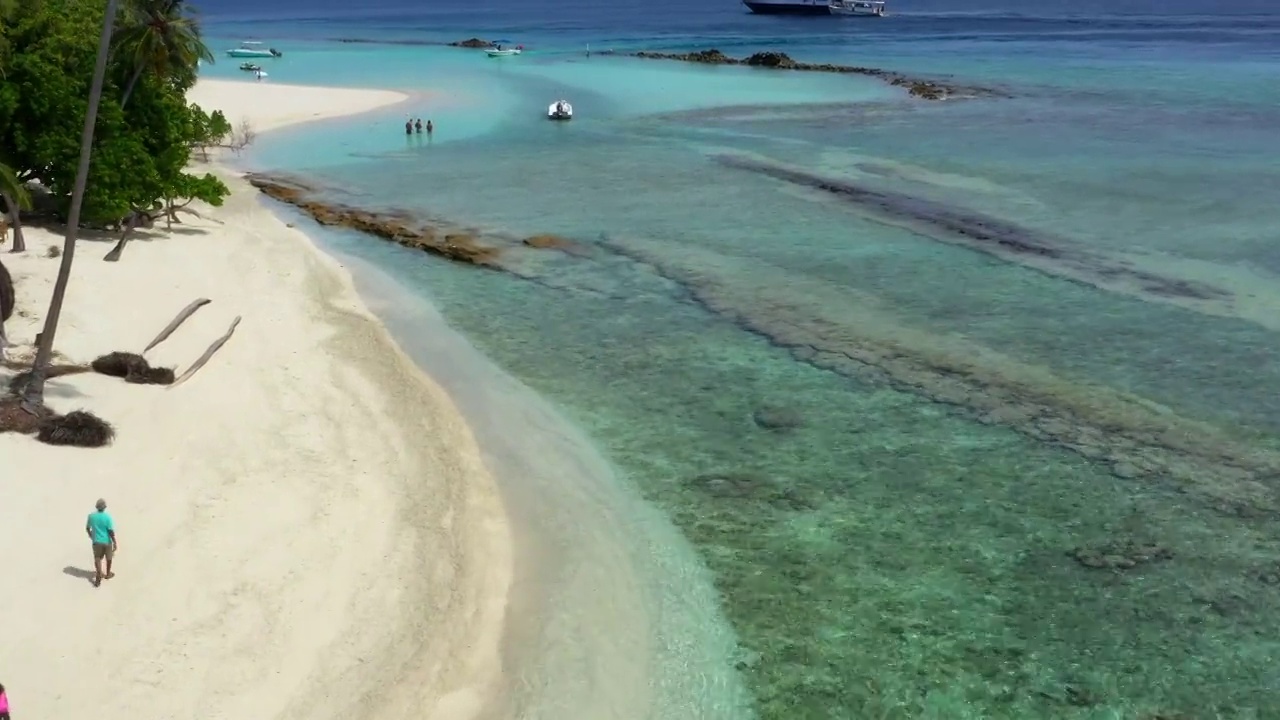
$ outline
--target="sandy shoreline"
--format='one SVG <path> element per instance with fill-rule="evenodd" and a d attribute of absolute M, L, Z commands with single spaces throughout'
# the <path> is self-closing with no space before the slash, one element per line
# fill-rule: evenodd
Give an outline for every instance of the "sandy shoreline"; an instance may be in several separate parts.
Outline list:
<path fill-rule="evenodd" d="M 244 317 L 232 339 L 193 380 L 169 391 L 90 374 L 50 382 L 48 403 L 59 411 L 87 408 L 116 425 L 115 445 L 101 450 L 56 449 L 13 434 L 0 435 L 0 542 L 8 549 L 0 578 L 0 673 L 17 717 L 189 718 L 466 718 L 479 716 L 502 686 L 499 649 L 511 571 L 510 535 L 500 498 L 469 429 L 445 393 L 407 359 L 361 302 L 343 268 L 266 209 L 250 186 L 221 170 L 234 192 L 222 209 L 129 246 L 121 263 L 101 263 L 109 242 L 81 241 L 59 336 L 59 352 L 80 363 L 113 350 L 138 351 L 178 310 L 199 296 L 213 300 L 147 357 L 155 364 L 185 368 L 237 316 Z M 222 109 L 233 123 L 246 117 L 258 131 L 385 107 L 408 97 L 398 93 L 203 80 L 191 98 L 207 109 Z M 32 228 L 27 253 L 2 258 L 15 277 L 19 311 L 7 328 L 19 358 L 29 354 L 59 263 L 44 253 L 61 238 Z M 84 576 L 93 564 L 82 529 L 85 515 L 99 495 L 107 499 L 121 535 L 116 577 L 95 590 Z"/>

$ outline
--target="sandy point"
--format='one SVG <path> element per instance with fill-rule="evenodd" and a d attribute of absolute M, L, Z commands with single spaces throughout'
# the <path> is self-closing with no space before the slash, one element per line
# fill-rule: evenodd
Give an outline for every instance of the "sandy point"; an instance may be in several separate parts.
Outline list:
<path fill-rule="evenodd" d="M 341 88 L 283 84 L 271 82 L 201 79 L 188 95 L 189 100 L 207 111 L 221 110 L 234 128 L 245 120 L 259 133 L 310 121 L 329 119 L 372 111 L 399 104 L 420 96 L 392 90 Z M 429 93 L 421 97 L 434 97 Z"/>
<path fill-rule="evenodd" d="M 469 429 L 447 395 L 408 360 L 362 303 L 345 271 L 301 233 L 276 219 L 247 184 L 215 164 L 234 192 L 225 205 L 167 231 L 161 226 L 128 246 L 120 263 L 103 263 L 111 238 L 81 241 L 58 336 L 59 362 L 84 363 L 113 350 L 139 352 L 177 312 L 197 297 L 212 300 L 146 357 L 181 372 L 238 317 L 243 318 L 228 343 L 188 382 L 172 388 L 134 385 L 90 372 L 51 380 L 47 401 L 57 411 L 87 409 L 114 424 L 115 444 L 96 450 L 55 448 L 21 435 L 0 434 L 0 672 L 16 718 L 468 718 L 484 715 L 486 702 L 501 695 L 499 646 L 511 573 L 510 534 L 502 502 Z M 191 99 L 263 130 L 377 109 L 406 99 L 404 93 L 201 80 Z M 62 243 L 53 232 L 32 228 L 27 253 L 2 256 L 15 279 L 18 312 L 7 326 L 16 358 L 29 358 L 59 264 L 45 249 Z M 94 563 L 84 521 L 98 497 L 106 498 L 120 537 L 114 577 L 95 589 L 87 578 Z M 0 382 L 7 383 L 16 369 L 0 367 Z"/>

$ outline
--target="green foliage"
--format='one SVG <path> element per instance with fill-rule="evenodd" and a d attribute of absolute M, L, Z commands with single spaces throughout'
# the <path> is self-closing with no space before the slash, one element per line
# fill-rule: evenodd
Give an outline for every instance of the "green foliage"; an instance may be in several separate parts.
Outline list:
<path fill-rule="evenodd" d="M 194 178 L 185 172 L 192 150 L 223 124 L 184 99 L 195 77 L 195 60 L 176 50 L 159 66 L 136 72 L 137 53 L 118 52 L 113 55 L 99 110 L 92 163 L 81 217 L 87 223 L 115 223 L 134 211 L 194 198 L 217 204 L 230 191 L 213 177 Z M 0 155 L 23 181 L 39 180 L 50 192 L 65 213 L 74 182 L 103 9 L 101 3 L 90 0 L 24 0 L 7 14 L 4 33 L 9 45 L 4 75 L 0 75 Z M 126 33 L 128 19 L 138 17 L 141 0 L 135 0 L 119 20 L 125 40 L 138 35 Z M 133 82 L 131 97 L 126 105 L 121 83 Z M 169 8 L 182 6 L 174 0 L 166 0 Z"/>
<path fill-rule="evenodd" d="M 198 106 L 193 106 L 197 111 L 195 118 L 196 125 L 192 142 L 192 146 L 200 149 L 203 155 L 207 158 L 207 148 L 223 144 L 232 133 L 232 126 L 220 109 L 206 115 Z"/>

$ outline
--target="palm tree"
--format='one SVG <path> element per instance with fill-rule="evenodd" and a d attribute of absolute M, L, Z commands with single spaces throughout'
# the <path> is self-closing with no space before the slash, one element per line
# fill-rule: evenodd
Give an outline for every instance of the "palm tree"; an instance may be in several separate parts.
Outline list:
<path fill-rule="evenodd" d="M 98 110 L 100 104 L 118 4 L 118 0 L 107 0 L 84 126 L 82 133 L 79 162 L 68 215 L 66 232 L 59 270 L 30 376 L 21 389 L 22 407 L 28 413 L 39 414 L 44 402 L 44 387 L 51 358 L 55 335 L 70 276 L 78 235 L 80 215 L 87 183 Z"/>
<path fill-rule="evenodd" d="M 116 35 L 115 46 L 132 72 L 121 100 L 121 107 L 126 105 L 143 74 L 149 71 L 161 78 L 176 78 L 182 81 L 193 80 L 199 60 L 214 62 L 214 56 L 202 40 L 198 22 L 182 0 L 126 0 L 120 30 Z"/>
<path fill-rule="evenodd" d="M 23 252 L 26 248 L 20 220 L 20 211 L 30 209 L 30 197 L 24 185 L 18 178 L 16 173 L 4 163 L 0 163 L 0 197 L 4 202 L 6 214 L 14 233 L 12 252 Z M 0 233 L 1 240 L 4 234 Z"/>

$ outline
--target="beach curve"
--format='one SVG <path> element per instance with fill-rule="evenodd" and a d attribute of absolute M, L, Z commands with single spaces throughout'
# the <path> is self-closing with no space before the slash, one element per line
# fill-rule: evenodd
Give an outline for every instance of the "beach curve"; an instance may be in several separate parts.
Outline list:
<path fill-rule="evenodd" d="M 362 303 L 340 265 L 265 208 L 253 189 L 223 168 L 216 169 L 234 192 L 225 204 L 167 233 L 158 230 L 133 245 L 119 264 L 98 261 L 110 244 L 85 238 L 68 293 L 58 351 L 69 361 L 84 362 L 112 350 L 137 351 L 176 311 L 199 296 L 213 301 L 147 357 L 157 365 L 185 367 L 239 315 L 237 333 L 195 379 L 171 390 L 131 385 L 93 373 L 50 381 L 49 404 L 58 410 L 88 409 L 115 424 L 115 445 L 94 451 L 50 447 L 18 435 L 1 434 L 0 541 L 21 551 L 6 561 L 0 603 L 0 669 L 15 712 L 30 716 L 323 718 L 484 717 L 487 703 L 501 701 L 500 643 L 511 573 L 511 539 L 501 499 L 481 459 L 475 439 L 446 394 L 408 360 Z M 385 107 L 408 97 L 399 93 L 202 80 L 191 100 L 263 131 Z M 29 359 L 58 263 L 44 252 L 61 239 L 37 227 L 28 231 L 29 253 L 5 256 L 17 287 L 19 310 L 8 326 L 16 357 Z M 121 534 L 116 577 L 95 590 L 84 578 L 92 560 L 79 524 L 97 496 L 106 497 Z"/>

